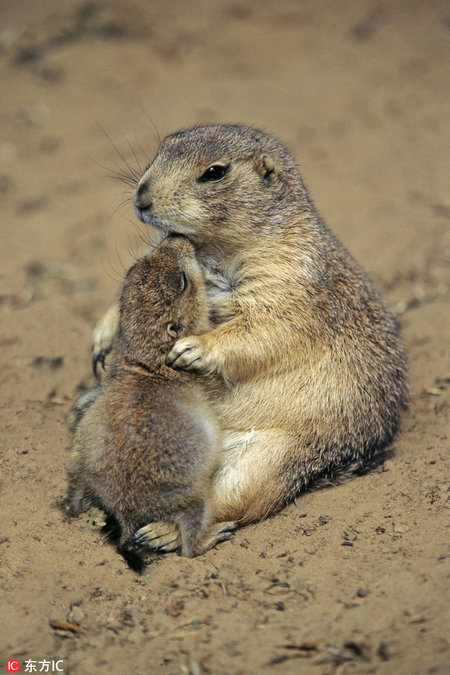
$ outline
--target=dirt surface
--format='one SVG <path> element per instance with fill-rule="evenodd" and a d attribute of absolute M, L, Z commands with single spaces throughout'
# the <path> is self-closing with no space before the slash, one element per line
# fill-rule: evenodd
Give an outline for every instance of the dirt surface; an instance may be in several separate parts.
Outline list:
<path fill-rule="evenodd" d="M 24 669 L 56 671 L 56 659 L 66 674 L 217 674 L 448 673 L 446 594 L 446 454 L 449 444 L 449 356 L 448 287 L 450 198 L 448 188 L 450 10 L 446 2 L 413 0 L 305 1 L 204 0 L 77 2 L 17 0 L 0 4 L 0 58 L 2 95 L 0 105 L 1 282 L 0 295 L 1 392 L 0 673 L 5 672 L 5 660 L 15 657 Z M 238 531 L 233 539 L 193 561 L 170 554 L 156 558 L 141 578 L 132 572 L 100 533 L 98 517 L 67 521 L 61 509 L 70 447 L 66 417 L 79 383 L 90 376 L 90 335 L 96 319 L 107 309 L 133 256 L 143 251 L 148 232 L 135 222 L 127 187 L 110 176 L 149 163 L 160 136 L 192 123 L 221 121 L 259 125 L 281 138 L 298 159 L 311 193 L 325 220 L 374 279 L 401 322 L 410 362 L 410 406 L 389 458 L 381 469 L 338 486 L 304 494 L 275 518 Z"/>

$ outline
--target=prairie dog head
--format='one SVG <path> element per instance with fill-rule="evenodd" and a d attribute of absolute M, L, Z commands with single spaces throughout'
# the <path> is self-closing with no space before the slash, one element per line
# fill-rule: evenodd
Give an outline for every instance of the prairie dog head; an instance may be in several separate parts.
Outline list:
<path fill-rule="evenodd" d="M 215 125 L 187 129 L 166 137 L 161 144 L 156 156 L 139 181 L 133 195 L 133 200 L 137 216 L 143 222 L 163 231 L 183 234 L 198 245 L 212 244 L 230 252 L 242 246 L 243 239 L 256 238 L 282 224 L 291 214 L 293 204 L 298 217 L 298 201 L 305 193 L 294 160 L 277 140 L 259 130 L 239 125 Z"/>
<path fill-rule="evenodd" d="M 186 238 L 179 236 L 168 236 L 153 253 L 138 260 L 127 273 L 121 293 L 120 306 L 119 340 L 123 354 L 132 360 L 146 363 L 148 359 L 154 358 L 155 350 L 161 354 L 166 353 L 177 338 L 183 335 L 203 333 L 209 329 L 208 306 L 201 269 L 196 259 L 193 245 Z"/>

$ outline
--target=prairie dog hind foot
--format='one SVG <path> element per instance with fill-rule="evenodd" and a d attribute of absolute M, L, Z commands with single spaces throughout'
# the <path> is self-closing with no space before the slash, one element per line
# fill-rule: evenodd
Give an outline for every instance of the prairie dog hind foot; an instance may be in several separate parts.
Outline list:
<path fill-rule="evenodd" d="M 171 552 L 181 548 L 182 544 L 181 537 L 181 533 L 179 527 L 173 523 L 163 521 L 148 524 L 138 530 L 130 540 L 130 544 L 134 546 L 141 546 L 156 552 Z M 207 529 L 201 542 L 197 548 L 197 554 L 202 553 L 212 548 L 218 543 L 230 539 L 234 531 L 240 524 L 236 521 L 230 521 L 228 522 L 216 523 Z"/>

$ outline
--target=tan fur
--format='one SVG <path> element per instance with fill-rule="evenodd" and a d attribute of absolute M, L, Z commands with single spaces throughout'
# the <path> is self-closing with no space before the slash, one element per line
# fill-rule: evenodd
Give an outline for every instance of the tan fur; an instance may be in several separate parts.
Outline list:
<path fill-rule="evenodd" d="M 177 341 L 168 358 L 174 367 L 213 376 L 211 396 L 225 433 L 221 467 L 214 483 L 213 512 L 216 519 L 256 520 L 274 512 L 314 480 L 326 478 L 347 469 L 367 465 L 392 439 L 405 398 L 405 361 L 398 328 L 363 271 L 323 223 L 312 204 L 292 157 L 277 140 L 259 130 L 237 125 L 220 125 L 188 129 L 167 137 L 135 189 L 134 202 L 138 217 L 164 236 L 169 232 L 181 233 L 192 241 L 206 276 L 214 328 L 203 335 L 184 337 Z M 205 170 L 215 165 L 229 168 L 219 180 L 205 180 Z"/>
<path fill-rule="evenodd" d="M 209 329 L 208 310 L 201 270 L 195 258 L 192 245 L 181 236 L 165 240 L 153 254 L 137 262 L 127 274 L 121 296 L 119 329 L 107 374 L 97 389 L 91 390 L 75 407 L 74 455 L 69 473 L 69 499 L 71 512 L 76 515 L 91 505 L 97 505 L 116 518 L 121 528 L 119 551 L 124 552 L 130 539 L 137 529 L 153 520 L 167 520 L 180 529 L 182 554 L 190 556 L 200 553 L 208 547 L 210 538 L 212 475 L 216 468 L 221 439 L 218 424 L 205 395 L 202 379 L 183 372 L 176 372 L 165 365 L 165 358 L 177 335 L 192 334 Z"/>

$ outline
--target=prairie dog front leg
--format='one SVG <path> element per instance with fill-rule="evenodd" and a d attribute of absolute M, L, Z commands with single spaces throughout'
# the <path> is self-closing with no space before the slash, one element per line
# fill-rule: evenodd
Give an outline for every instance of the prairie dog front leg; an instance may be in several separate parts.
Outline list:
<path fill-rule="evenodd" d="M 119 306 L 115 302 L 97 323 L 94 329 L 92 337 L 92 365 L 94 373 L 96 376 L 98 363 L 105 369 L 105 358 L 110 351 L 113 340 L 118 328 L 119 320 Z"/>
<path fill-rule="evenodd" d="M 264 350 L 265 342 L 263 331 L 257 337 L 247 332 L 244 321 L 239 321 L 235 319 L 203 335 L 185 337 L 178 340 L 166 358 L 166 364 L 177 370 L 195 371 L 204 375 L 217 375 L 230 384 L 244 381 L 269 368 L 271 361 L 276 362 L 276 355 Z"/>
<path fill-rule="evenodd" d="M 302 335 L 301 326 L 295 326 L 290 318 L 291 314 L 287 318 L 279 316 L 276 310 L 278 299 L 276 291 L 273 291 L 273 299 L 266 310 L 259 309 L 257 313 L 253 310 L 255 289 L 251 286 L 248 291 L 242 286 L 239 306 L 235 302 L 234 317 L 210 331 L 201 335 L 183 337 L 177 341 L 168 355 L 166 363 L 176 369 L 190 370 L 209 375 L 219 375 L 229 384 L 245 381 L 270 369 L 281 361 L 296 342 L 301 345 L 307 338 Z"/>

